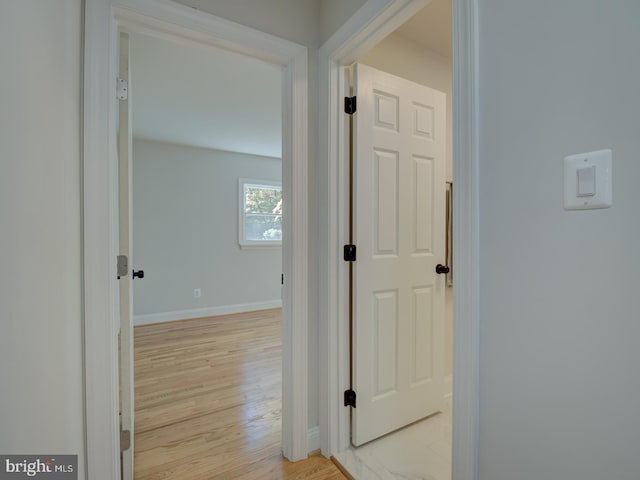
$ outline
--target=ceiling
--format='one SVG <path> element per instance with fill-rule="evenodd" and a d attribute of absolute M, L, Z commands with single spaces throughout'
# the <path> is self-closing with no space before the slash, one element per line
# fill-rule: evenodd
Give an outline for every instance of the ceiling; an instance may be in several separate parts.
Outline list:
<path fill-rule="evenodd" d="M 282 72 L 280 68 L 250 57 L 209 46 L 175 42 L 134 33 L 131 37 L 131 85 L 133 112 L 133 137 L 172 143 L 272 157 L 281 157 L 281 104 Z M 446 57 L 451 57 L 451 0 L 432 0 L 427 6 L 394 32 Z"/>
<path fill-rule="evenodd" d="M 159 38 L 136 34 L 131 36 L 131 85 L 133 112 L 133 137 L 179 144 L 281 158 L 281 106 L 282 72 L 280 68 L 253 58 L 208 46 L 172 42 Z"/>

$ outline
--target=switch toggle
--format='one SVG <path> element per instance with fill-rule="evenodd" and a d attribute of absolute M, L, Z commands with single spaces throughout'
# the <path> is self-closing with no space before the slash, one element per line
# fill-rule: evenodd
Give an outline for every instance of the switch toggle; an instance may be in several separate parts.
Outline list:
<path fill-rule="evenodd" d="M 596 195 L 596 165 L 586 167 L 577 169 L 577 197 L 588 197 Z"/>

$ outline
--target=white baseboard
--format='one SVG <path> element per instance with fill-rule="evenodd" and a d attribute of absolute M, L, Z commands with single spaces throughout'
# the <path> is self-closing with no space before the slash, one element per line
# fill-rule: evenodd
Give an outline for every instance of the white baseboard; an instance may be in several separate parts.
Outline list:
<path fill-rule="evenodd" d="M 308 447 L 307 449 L 309 453 L 316 451 L 321 449 L 320 434 L 320 430 L 319 426 L 308 429 Z"/>
<path fill-rule="evenodd" d="M 152 314 L 134 315 L 134 326 L 172 321 L 212 316 L 248 312 L 265 309 L 278 308 L 282 308 L 282 301 L 280 299 L 270 301 L 231 305 L 211 307 L 178 311 L 164 312 Z"/>
<path fill-rule="evenodd" d="M 444 377 L 444 398 L 451 398 L 452 396 L 453 384 L 453 380 L 452 375 L 449 375 Z"/>

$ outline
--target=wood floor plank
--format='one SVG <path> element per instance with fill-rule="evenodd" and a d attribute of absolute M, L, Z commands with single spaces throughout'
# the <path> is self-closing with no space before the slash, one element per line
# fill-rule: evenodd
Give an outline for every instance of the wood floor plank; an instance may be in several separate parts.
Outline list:
<path fill-rule="evenodd" d="M 227 315 L 135 327 L 135 480 L 177 479 L 184 480 L 223 479 L 298 480 L 342 480 L 346 479 L 329 459 L 317 456 L 295 463 L 288 462 L 281 457 L 281 399 L 282 379 L 281 310 L 275 309 L 243 314 Z"/>

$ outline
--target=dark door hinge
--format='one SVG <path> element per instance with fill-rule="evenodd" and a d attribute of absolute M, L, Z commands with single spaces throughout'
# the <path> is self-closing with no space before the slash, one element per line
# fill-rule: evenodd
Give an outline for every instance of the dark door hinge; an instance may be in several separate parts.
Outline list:
<path fill-rule="evenodd" d="M 282 272 L 281 277 L 281 285 L 284 285 L 284 275 Z"/>
<path fill-rule="evenodd" d="M 348 244 L 349 245 L 344 245 L 344 261 L 348 262 L 352 262 L 356 261 L 356 245 Z"/>
<path fill-rule="evenodd" d="M 345 407 L 350 406 L 354 408 L 356 408 L 356 392 L 351 389 L 349 389 L 344 391 L 344 405 Z"/>
<path fill-rule="evenodd" d="M 127 450 L 131 447 L 131 434 L 130 430 L 121 430 L 120 433 L 120 451 L 123 452 Z"/>
<path fill-rule="evenodd" d="M 356 96 L 352 96 L 354 97 L 345 97 L 345 113 L 351 115 L 353 115 L 356 111 Z"/>

